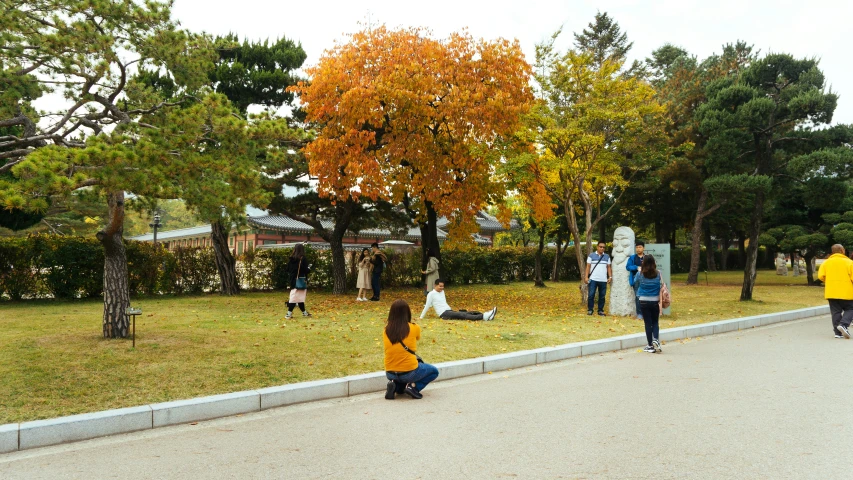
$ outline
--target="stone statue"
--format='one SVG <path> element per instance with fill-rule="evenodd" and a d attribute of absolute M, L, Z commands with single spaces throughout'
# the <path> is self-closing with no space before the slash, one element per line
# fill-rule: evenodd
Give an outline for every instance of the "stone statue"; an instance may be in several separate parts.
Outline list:
<path fill-rule="evenodd" d="M 636 312 L 634 291 L 629 282 L 630 272 L 626 270 L 626 263 L 629 257 L 635 253 L 635 235 L 632 229 L 628 227 L 622 226 L 616 229 L 613 237 L 612 264 L 613 279 L 610 287 L 611 291 L 610 304 L 610 315 L 635 316 Z"/>
<path fill-rule="evenodd" d="M 787 262 L 784 254 L 780 253 L 777 257 L 776 263 L 777 275 L 783 276 L 787 276 L 788 273 Z"/>

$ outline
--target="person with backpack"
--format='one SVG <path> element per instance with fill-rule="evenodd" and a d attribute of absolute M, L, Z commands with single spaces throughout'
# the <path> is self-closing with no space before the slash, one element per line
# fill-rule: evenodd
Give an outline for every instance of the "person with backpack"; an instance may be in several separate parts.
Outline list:
<path fill-rule="evenodd" d="M 387 260 L 386 255 L 379 248 L 379 244 L 375 242 L 371 245 L 372 251 L 372 256 L 370 261 L 373 266 L 373 271 L 371 276 L 372 296 L 369 300 L 372 301 L 380 301 L 380 286 L 381 274 L 383 273 Z"/>
<path fill-rule="evenodd" d="M 410 306 L 403 299 L 397 299 L 392 303 L 383 333 L 384 355 L 384 363 L 386 375 L 388 381 L 385 398 L 390 400 L 394 399 L 396 394 L 404 393 L 415 399 L 421 399 L 423 389 L 439 376 L 439 371 L 435 366 L 425 363 L 417 354 L 417 343 L 421 337 L 421 327 L 411 321 L 412 316 Z"/>
<path fill-rule="evenodd" d="M 598 315 L 605 316 L 604 307 L 607 288 L 608 284 L 612 281 L 612 269 L 610 256 L 605 251 L 606 243 L 600 240 L 597 245 L 597 252 L 592 253 L 588 256 L 584 279 L 584 283 L 588 284 L 588 315 L 593 315 L 595 293 L 598 289 Z"/>
<path fill-rule="evenodd" d="M 310 266 L 305 255 L 305 250 L 303 244 L 297 244 L 294 249 L 288 263 L 288 274 L 290 290 L 289 300 L 287 304 L 288 310 L 285 318 L 289 319 L 292 318 L 294 308 L 298 305 L 304 317 L 310 317 L 311 315 L 306 309 L 305 304 L 307 293 L 307 277 L 310 272 Z"/>
<path fill-rule="evenodd" d="M 640 269 L 632 279 L 632 286 L 637 285 L 637 294 L 644 323 L 646 336 L 648 345 L 642 351 L 649 353 L 661 353 L 661 347 L 659 339 L 659 317 L 663 308 L 662 299 L 666 289 L 660 273 L 657 269 L 654 257 L 650 255 L 645 255 Z"/>

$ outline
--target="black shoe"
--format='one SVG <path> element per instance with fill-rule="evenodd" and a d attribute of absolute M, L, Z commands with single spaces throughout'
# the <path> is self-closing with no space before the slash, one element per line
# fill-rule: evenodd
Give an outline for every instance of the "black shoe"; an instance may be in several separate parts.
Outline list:
<path fill-rule="evenodd" d="M 843 325 L 839 325 L 838 324 L 837 329 L 846 339 L 850 339 L 851 337 L 850 332 L 849 334 L 848 328 Z"/>
<path fill-rule="evenodd" d="M 423 398 L 423 395 L 414 387 L 410 385 L 405 387 L 405 393 L 407 394 L 414 399 L 419 399 Z"/>
<path fill-rule="evenodd" d="M 395 382 L 393 380 L 389 380 L 387 386 L 386 390 L 385 399 L 392 400 L 395 398 L 395 394 L 396 386 Z"/>
<path fill-rule="evenodd" d="M 597 315 L 602 316 L 606 316 L 605 312 L 601 311 L 597 313 L 599 314 Z"/>
<path fill-rule="evenodd" d="M 397 394 L 401 394 L 405 393 L 406 383 L 404 382 L 395 381 L 395 393 Z"/>
<path fill-rule="evenodd" d="M 369 301 L 379 301 L 379 299 L 377 298 L 370 298 Z"/>

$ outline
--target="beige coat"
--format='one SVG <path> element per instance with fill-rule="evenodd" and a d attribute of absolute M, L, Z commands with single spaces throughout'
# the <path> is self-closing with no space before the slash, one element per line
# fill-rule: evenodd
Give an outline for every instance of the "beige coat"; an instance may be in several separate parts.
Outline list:
<path fill-rule="evenodd" d="M 363 289 L 371 289 L 371 274 L 372 266 L 370 262 L 370 256 L 366 256 L 358 265 L 358 272 L 357 283 L 356 288 Z"/>
<path fill-rule="evenodd" d="M 439 271 L 439 260 L 435 257 L 430 257 L 426 269 L 426 289 L 431 290 L 434 286 L 434 281 L 440 278 Z"/>

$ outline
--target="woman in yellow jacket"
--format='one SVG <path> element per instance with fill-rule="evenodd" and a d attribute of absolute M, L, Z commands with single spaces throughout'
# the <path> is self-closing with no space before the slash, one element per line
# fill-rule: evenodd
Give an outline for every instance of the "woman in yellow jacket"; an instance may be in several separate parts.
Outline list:
<path fill-rule="evenodd" d="M 818 273 L 818 277 L 825 285 L 825 297 L 829 303 L 834 334 L 836 338 L 851 338 L 849 330 L 853 316 L 853 260 L 846 257 L 844 248 L 841 244 L 832 245 L 832 255 L 821 264 Z"/>
<path fill-rule="evenodd" d="M 405 393 L 416 400 L 422 398 L 421 392 L 427 384 L 436 379 L 439 374 L 438 370 L 435 366 L 422 362 L 417 353 L 417 342 L 420 338 L 421 330 L 417 324 L 411 323 L 411 311 L 409 306 L 403 299 L 397 299 L 391 306 L 383 334 L 385 371 L 388 381 L 385 399 L 394 399 L 396 393 Z"/>

